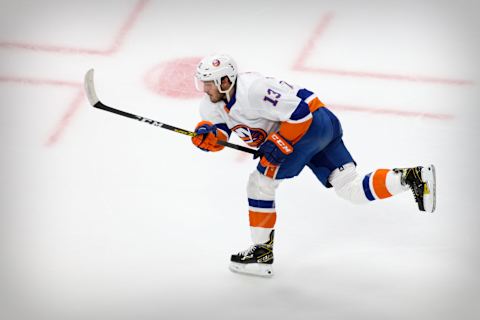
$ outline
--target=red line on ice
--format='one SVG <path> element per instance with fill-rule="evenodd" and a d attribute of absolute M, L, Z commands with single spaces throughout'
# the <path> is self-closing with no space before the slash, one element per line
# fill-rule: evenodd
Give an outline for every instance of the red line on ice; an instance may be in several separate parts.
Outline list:
<path fill-rule="evenodd" d="M 353 71 L 335 69 L 321 68 L 300 66 L 295 69 L 298 71 L 303 71 L 315 73 L 332 74 L 332 75 L 345 76 L 355 77 L 372 78 L 383 80 L 393 80 L 402 81 L 417 82 L 434 83 L 446 85 L 471 85 L 475 82 L 468 80 L 443 78 L 427 76 L 417 75 L 412 75 L 390 74 L 373 72 Z"/>
<path fill-rule="evenodd" d="M 376 108 L 360 106 L 346 105 L 329 104 L 327 107 L 333 110 L 352 112 L 368 113 L 385 115 L 389 115 L 401 117 L 411 117 L 426 118 L 434 120 L 452 120 L 456 117 L 450 114 L 432 113 L 426 112 L 404 111 L 397 110 L 388 108 Z"/>
<path fill-rule="evenodd" d="M 306 65 L 306 62 L 311 55 L 317 42 L 329 27 L 334 17 L 334 14 L 330 12 L 323 15 L 314 30 L 312 34 L 301 51 L 294 63 L 292 69 L 298 71 L 344 76 L 354 77 L 369 78 L 384 80 L 389 80 L 415 82 L 419 82 L 448 85 L 473 85 L 474 81 L 469 80 L 444 78 L 424 75 L 417 75 L 393 74 L 376 72 L 364 71 L 345 70 L 332 68 L 313 67 Z"/>
<path fill-rule="evenodd" d="M 62 54 L 77 54 L 96 55 L 109 56 L 117 52 L 123 43 L 126 36 L 130 30 L 131 30 L 139 15 L 146 5 L 151 0 L 139 0 L 130 14 L 116 34 L 110 46 L 106 49 L 97 49 L 73 47 L 52 45 L 15 42 L 7 42 L 9 41 L 0 42 L 0 47 L 5 49 L 12 48 L 36 51 L 51 52 Z"/>
<path fill-rule="evenodd" d="M 47 147 L 51 146 L 57 142 L 70 122 L 73 116 L 80 108 L 85 96 L 83 86 L 81 83 L 77 82 L 47 79 L 30 78 L 10 77 L 0 76 L 0 83 L 12 83 L 37 86 L 41 86 L 68 87 L 76 90 L 76 94 L 74 98 L 69 104 L 66 112 L 57 124 L 45 143 Z"/>
<path fill-rule="evenodd" d="M 80 108 L 85 99 L 85 94 L 82 86 L 80 86 L 74 98 L 69 105 L 66 112 L 59 121 L 45 143 L 45 146 L 49 147 L 55 144 L 63 134 L 66 128 L 69 124 L 76 113 Z"/>
<path fill-rule="evenodd" d="M 26 78 L 14 77 L 0 76 L 0 82 L 7 83 L 15 83 L 33 85 L 52 85 L 56 86 L 75 87 L 75 88 L 81 85 L 82 84 L 78 82 L 64 81 L 60 80 L 42 79 Z"/>
<path fill-rule="evenodd" d="M 330 12 L 323 15 L 315 29 L 305 45 L 302 49 L 294 64 L 293 69 L 298 70 L 305 68 L 305 62 L 310 55 L 314 48 L 316 42 L 328 27 L 334 17 L 334 13 Z"/>
<path fill-rule="evenodd" d="M 119 51 L 124 42 L 127 35 L 130 31 L 147 4 L 151 0 L 139 0 L 136 4 L 132 11 L 117 32 L 110 46 L 106 49 L 96 49 L 80 48 L 52 45 L 32 44 L 16 42 L 0 42 L 0 48 L 4 49 L 13 48 L 57 53 L 64 54 L 84 54 L 110 56 Z M 7 83 L 15 83 L 33 85 L 50 85 L 62 87 L 70 87 L 78 89 L 74 99 L 68 106 L 66 113 L 62 117 L 49 136 L 45 144 L 47 146 L 52 146 L 60 139 L 73 117 L 79 109 L 84 100 L 83 86 L 81 83 L 68 81 L 44 79 L 23 78 L 11 76 L 0 76 L 0 82 Z"/>

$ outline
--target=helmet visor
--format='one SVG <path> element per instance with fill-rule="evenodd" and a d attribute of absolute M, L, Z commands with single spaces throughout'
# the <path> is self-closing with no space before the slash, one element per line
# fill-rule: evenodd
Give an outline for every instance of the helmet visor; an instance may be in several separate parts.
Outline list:
<path fill-rule="evenodd" d="M 217 86 L 215 81 L 211 80 L 200 80 L 196 75 L 194 78 L 195 87 L 198 92 L 204 92 L 209 91 L 211 87 L 216 86 L 218 90 L 218 86 Z"/>

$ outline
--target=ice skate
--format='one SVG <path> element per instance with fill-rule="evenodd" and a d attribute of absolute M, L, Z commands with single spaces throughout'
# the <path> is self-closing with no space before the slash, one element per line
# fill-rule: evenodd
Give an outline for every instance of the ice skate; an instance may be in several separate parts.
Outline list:
<path fill-rule="evenodd" d="M 257 244 L 253 245 L 248 249 L 232 255 L 231 258 L 230 270 L 234 272 L 251 275 L 265 277 L 273 277 L 273 269 L 272 267 L 274 259 L 273 254 L 273 239 L 274 231 L 272 230 L 269 241 L 263 244 Z"/>
<path fill-rule="evenodd" d="M 429 212 L 434 212 L 436 205 L 436 184 L 435 167 L 431 165 L 425 167 L 420 166 L 412 168 L 400 168 L 394 169 L 394 172 L 401 174 L 401 183 L 409 187 L 413 192 L 415 200 L 418 204 L 419 210 Z"/>

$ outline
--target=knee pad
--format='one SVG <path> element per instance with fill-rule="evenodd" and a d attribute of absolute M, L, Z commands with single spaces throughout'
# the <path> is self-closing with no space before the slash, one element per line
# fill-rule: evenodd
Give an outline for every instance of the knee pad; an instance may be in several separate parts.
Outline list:
<path fill-rule="evenodd" d="M 256 170 L 250 174 L 249 179 L 247 186 L 247 193 L 248 197 L 252 199 L 269 200 L 275 200 L 275 191 L 279 184 L 281 180 L 275 180 L 271 178 L 265 176 L 260 173 Z"/>
<path fill-rule="evenodd" d="M 356 204 L 366 203 L 370 201 L 368 199 L 365 195 L 362 182 L 363 182 L 363 177 L 359 176 L 356 170 L 356 167 L 354 163 L 349 163 L 341 167 L 343 169 L 337 169 L 332 172 L 329 178 L 329 182 L 334 188 L 337 195 L 344 199 Z"/>

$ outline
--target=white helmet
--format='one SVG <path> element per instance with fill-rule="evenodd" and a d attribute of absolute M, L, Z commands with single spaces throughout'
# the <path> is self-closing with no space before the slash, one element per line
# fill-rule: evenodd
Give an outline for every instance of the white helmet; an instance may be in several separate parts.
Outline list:
<path fill-rule="evenodd" d="M 220 93 L 228 93 L 234 86 L 237 78 L 238 72 L 237 65 L 235 61 L 228 55 L 222 54 L 216 54 L 205 57 L 201 60 L 196 69 L 195 82 L 197 90 L 201 91 L 198 81 L 213 81 L 218 89 Z M 227 90 L 222 90 L 220 84 L 221 86 L 221 79 L 226 76 L 230 79 L 231 85 Z"/>

